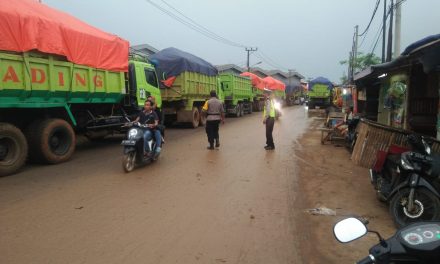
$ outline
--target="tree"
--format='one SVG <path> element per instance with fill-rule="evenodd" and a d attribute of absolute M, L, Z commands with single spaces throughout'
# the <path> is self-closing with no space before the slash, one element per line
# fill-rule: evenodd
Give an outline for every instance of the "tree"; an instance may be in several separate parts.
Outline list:
<path fill-rule="evenodd" d="M 358 55 L 354 64 L 354 71 L 357 72 L 361 71 L 365 69 L 369 66 L 379 64 L 381 61 L 381 59 L 373 53 L 369 53 L 364 55 L 362 52 L 358 52 Z M 344 60 L 339 62 L 342 65 L 348 64 L 350 62 L 348 60 Z"/>

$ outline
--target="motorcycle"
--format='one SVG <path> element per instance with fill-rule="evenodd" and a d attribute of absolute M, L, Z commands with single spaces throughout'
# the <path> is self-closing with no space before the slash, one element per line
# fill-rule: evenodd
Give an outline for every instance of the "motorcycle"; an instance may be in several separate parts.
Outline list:
<path fill-rule="evenodd" d="M 124 153 L 123 160 L 122 164 L 125 172 L 130 172 L 134 169 L 136 165 L 143 165 L 151 163 L 157 160 L 160 154 L 153 151 L 156 147 L 157 141 L 156 143 L 154 139 L 154 135 L 148 142 L 148 147 L 149 151 L 144 150 L 144 130 L 148 128 L 146 125 L 143 125 L 138 122 L 131 122 L 124 125 L 129 128 L 127 132 L 127 139 L 123 140 L 121 144 L 124 148 Z M 162 145 L 162 142 L 159 142 L 160 146 Z"/>
<path fill-rule="evenodd" d="M 397 264 L 402 263 L 421 263 L 430 264 L 439 263 L 440 251 L 440 222 L 420 222 L 409 225 L 400 229 L 391 237 L 385 240 L 381 236 L 378 232 L 367 229 L 368 221 L 363 222 L 357 218 L 351 217 L 343 220 L 335 224 L 333 231 L 337 240 L 342 243 L 348 243 L 362 237 L 368 233 L 375 233 L 379 239 L 379 243 L 370 248 L 368 256 L 357 262 L 359 264 L 368 264 L 373 263 L 384 264 L 393 263 Z"/>
<path fill-rule="evenodd" d="M 370 175 L 371 181 L 376 190 L 376 196 L 380 201 L 389 203 L 389 210 L 395 224 L 400 227 L 416 221 L 440 220 L 440 184 L 439 180 L 440 170 L 440 160 L 438 156 L 431 154 L 431 149 L 425 137 L 417 135 L 408 135 L 407 139 L 411 146 L 411 150 L 397 146 L 391 146 L 387 152 L 380 151 L 374 166 L 370 171 Z"/>

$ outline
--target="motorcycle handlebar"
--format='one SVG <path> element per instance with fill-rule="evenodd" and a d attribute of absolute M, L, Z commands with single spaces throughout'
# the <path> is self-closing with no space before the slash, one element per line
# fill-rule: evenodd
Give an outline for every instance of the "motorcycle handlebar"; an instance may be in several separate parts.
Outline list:
<path fill-rule="evenodd" d="M 357 264 L 374 264 L 375 262 L 374 257 L 371 255 L 368 256 L 357 262 Z"/>

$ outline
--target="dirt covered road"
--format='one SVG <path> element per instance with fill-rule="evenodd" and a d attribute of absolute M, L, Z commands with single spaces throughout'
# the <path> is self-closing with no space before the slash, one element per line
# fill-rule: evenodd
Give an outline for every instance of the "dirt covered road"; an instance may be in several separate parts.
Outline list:
<path fill-rule="evenodd" d="M 206 149 L 207 139 L 203 129 L 169 129 L 163 153 L 158 163 L 125 174 L 121 168 L 122 150 L 119 144 L 121 138 L 111 138 L 99 143 L 82 143 L 70 162 L 53 166 L 28 165 L 22 173 L 0 179 L 0 263 L 301 263 L 298 241 L 300 230 L 296 230 L 295 220 L 301 212 L 294 207 L 298 189 L 294 150 L 297 140 L 307 128 L 309 122 L 302 107 L 286 108 L 283 118 L 276 123 L 274 132 L 276 151 L 265 151 L 263 147 L 265 142 L 264 131 L 260 112 L 237 119 L 229 118 L 221 129 L 221 150 L 210 151 Z"/>

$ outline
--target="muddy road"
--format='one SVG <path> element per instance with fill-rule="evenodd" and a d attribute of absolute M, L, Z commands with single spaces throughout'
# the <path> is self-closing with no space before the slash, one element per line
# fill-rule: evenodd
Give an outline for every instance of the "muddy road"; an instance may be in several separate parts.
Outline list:
<path fill-rule="evenodd" d="M 99 143 L 86 142 L 80 145 L 70 162 L 52 166 L 30 165 L 17 175 L 0 178 L 0 263 L 301 263 L 297 242 L 298 236 L 295 223 L 299 213 L 294 207 L 296 202 L 297 178 L 293 146 L 309 125 L 303 107 L 284 108 L 284 115 L 275 125 L 274 134 L 276 151 L 264 151 L 264 127 L 261 121 L 261 113 L 255 113 L 238 119 L 228 118 L 220 130 L 221 150 L 210 151 L 206 149 L 207 141 L 204 129 L 167 129 L 166 144 L 160 160 L 156 163 L 125 175 L 121 167 L 122 151 L 119 138 L 111 138 Z"/>

